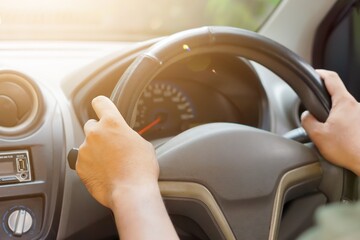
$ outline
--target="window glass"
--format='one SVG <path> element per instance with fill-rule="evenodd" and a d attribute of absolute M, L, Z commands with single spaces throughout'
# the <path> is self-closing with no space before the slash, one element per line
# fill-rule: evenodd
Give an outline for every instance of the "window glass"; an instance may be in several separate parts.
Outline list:
<path fill-rule="evenodd" d="M 169 34 L 194 27 L 214 25 L 223 25 L 239 27 L 252 30 L 257 30 L 277 6 L 280 0 L 0 0 L 0 40 L 22 39 L 85 40 L 140 40 Z"/>

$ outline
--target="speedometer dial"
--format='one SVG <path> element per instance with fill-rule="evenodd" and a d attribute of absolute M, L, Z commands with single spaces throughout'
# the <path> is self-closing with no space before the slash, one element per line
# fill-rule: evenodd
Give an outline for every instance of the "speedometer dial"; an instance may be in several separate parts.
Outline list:
<path fill-rule="evenodd" d="M 159 138 L 173 136 L 189 128 L 192 124 L 192 122 L 195 117 L 195 111 L 190 100 L 179 88 L 172 84 L 166 83 L 151 83 L 145 90 L 139 100 L 137 106 L 137 112 L 135 126 L 135 130 L 144 137 L 149 140 Z"/>

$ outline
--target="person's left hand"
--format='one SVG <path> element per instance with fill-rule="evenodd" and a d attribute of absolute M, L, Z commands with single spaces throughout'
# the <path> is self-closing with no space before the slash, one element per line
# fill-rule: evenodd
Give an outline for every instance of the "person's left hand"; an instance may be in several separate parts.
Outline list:
<path fill-rule="evenodd" d="M 158 189 L 158 185 L 159 167 L 156 158 L 153 146 L 129 127 L 114 104 L 107 97 L 99 96 L 92 101 L 92 105 L 100 121 L 92 119 L 85 124 L 84 129 L 86 137 L 79 149 L 78 160 L 76 164 L 76 171 L 87 188 L 94 198 L 106 207 L 112 207 L 112 202 L 115 195 L 121 195 L 122 191 L 130 188 L 135 191 L 138 189 L 151 188 Z"/>

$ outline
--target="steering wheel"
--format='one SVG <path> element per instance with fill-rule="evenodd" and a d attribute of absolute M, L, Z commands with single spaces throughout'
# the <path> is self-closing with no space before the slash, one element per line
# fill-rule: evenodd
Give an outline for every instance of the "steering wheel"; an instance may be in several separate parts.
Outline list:
<path fill-rule="evenodd" d="M 321 158 L 313 147 L 302 144 L 262 130 L 237 124 L 225 123 L 212 123 L 193 128 L 176 136 L 156 149 L 161 172 L 159 182 L 162 194 L 170 214 L 190 219 L 205 232 L 209 239 L 277 239 L 286 203 L 301 196 L 318 196 L 314 201 L 320 204 L 330 201 L 340 201 L 344 196 L 346 185 L 344 170 L 319 160 Z M 128 68 L 115 87 L 111 97 L 130 126 L 134 123 L 136 115 L 136 104 L 142 92 L 151 81 L 169 66 L 189 57 L 209 53 L 224 53 L 246 58 L 255 61 L 271 70 L 286 82 L 295 91 L 306 108 L 320 121 L 326 121 L 331 105 L 330 98 L 320 78 L 313 68 L 291 51 L 279 44 L 256 33 L 231 27 L 204 27 L 175 34 L 160 41 L 138 57 Z M 192 235 L 200 237 L 201 233 L 195 231 Z M 181 219 L 177 222 L 181 225 Z"/>

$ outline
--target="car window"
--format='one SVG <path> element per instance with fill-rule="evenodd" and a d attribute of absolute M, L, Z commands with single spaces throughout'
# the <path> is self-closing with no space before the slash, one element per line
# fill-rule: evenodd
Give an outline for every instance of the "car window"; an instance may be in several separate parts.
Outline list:
<path fill-rule="evenodd" d="M 281 0 L 149 0 L 48 0 L 0 0 L 0 40 L 7 40 L 34 40 L 38 39 L 53 40 L 142 40 L 158 36 L 166 35 L 183 30 L 195 27 L 214 25 L 223 25 L 239 27 L 252 30 L 257 30 L 273 11 Z"/>

